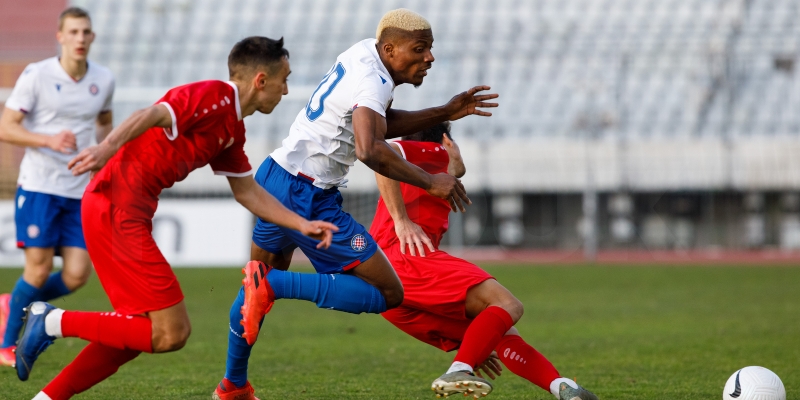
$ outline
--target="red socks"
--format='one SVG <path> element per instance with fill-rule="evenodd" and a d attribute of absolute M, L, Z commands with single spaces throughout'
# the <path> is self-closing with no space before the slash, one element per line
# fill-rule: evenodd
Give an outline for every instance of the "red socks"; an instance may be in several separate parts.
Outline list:
<path fill-rule="evenodd" d="M 496 351 L 502 362 L 511 372 L 530 381 L 534 384 L 549 392 L 551 382 L 561 376 L 552 364 L 542 355 L 519 336 L 515 335 L 506 335 L 501 339 L 496 348 Z"/>
<path fill-rule="evenodd" d="M 122 315 L 114 312 L 87 312 L 65 311 L 62 317 L 61 324 L 62 333 L 64 337 L 76 337 L 116 349 L 123 350 L 135 350 L 141 352 L 152 353 L 152 324 L 149 318 L 141 316 Z"/>
<path fill-rule="evenodd" d="M 138 356 L 142 352 L 133 350 L 122 350 L 95 343 L 90 343 L 83 349 L 81 353 L 50 382 L 42 391 L 48 395 L 52 400 L 65 400 L 88 389 L 112 375 L 124 364 Z"/>
<path fill-rule="evenodd" d="M 500 307 L 494 306 L 490 306 L 480 313 L 471 323 L 466 331 L 460 348 L 453 362 L 462 362 L 471 366 L 474 368 L 487 359 L 508 330 L 512 327 L 514 322 L 509 313 Z"/>

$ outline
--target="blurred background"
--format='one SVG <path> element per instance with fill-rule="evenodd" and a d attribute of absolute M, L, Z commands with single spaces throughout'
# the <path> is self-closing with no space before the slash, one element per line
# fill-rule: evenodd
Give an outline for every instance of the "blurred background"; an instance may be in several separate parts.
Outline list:
<path fill-rule="evenodd" d="M 464 182 L 473 203 L 466 214 L 451 214 L 451 227 L 445 242 L 451 250 L 473 259 L 546 262 L 586 260 L 622 261 L 800 263 L 800 79 L 796 71 L 800 49 L 800 3 L 795 0 L 391 0 L 25 0 L 0 0 L 0 104 L 7 96 L 25 65 L 57 54 L 57 15 L 70 4 L 89 10 L 97 36 L 88 58 L 111 69 L 117 77 L 113 116 L 117 125 L 133 111 L 151 104 L 173 86 L 204 79 L 227 79 L 226 56 L 234 43 L 250 34 L 285 38 L 291 57 L 290 92 L 272 114 L 247 118 L 247 154 L 256 166 L 286 137 L 290 125 L 338 54 L 363 38 L 374 37 L 379 18 L 390 9 L 405 7 L 421 13 L 433 24 L 435 61 L 422 87 L 397 87 L 393 108 L 414 109 L 440 105 L 473 85 L 487 84 L 501 97 L 492 118 L 471 117 L 453 123 L 453 133 L 468 166 Z M 204 168 L 165 192 L 153 232 L 170 261 L 178 265 L 232 265 L 247 258 L 252 217 L 232 200 L 226 180 Z M 21 252 L 14 248 L 13 200 L 22 148 L 0 145 L 0 265 L 21 265 Z M 372 172 L 358 162 L 344 191 L 346 210 L 367 227 L 371 223 L 378 195 Z"/>

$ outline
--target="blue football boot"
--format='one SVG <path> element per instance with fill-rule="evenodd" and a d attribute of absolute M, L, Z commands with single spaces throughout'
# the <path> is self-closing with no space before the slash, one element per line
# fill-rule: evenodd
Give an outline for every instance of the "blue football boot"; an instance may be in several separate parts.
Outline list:
<path fill-rule="evenodd" d="M 49 346 L 54 343 L 55 337 L 47 334 L 45 328 L 45 317 L 53 310 L 58 308 L 44 302 L 34 302 L 24 309 L 25 315 L 23 318 L 25 322 L 21 339 L 17 342 L 16 355 L 16 369 L 18 377 L 21 381 L 26 381 L 29 377 L 30 372 L 39 355 Z"/>

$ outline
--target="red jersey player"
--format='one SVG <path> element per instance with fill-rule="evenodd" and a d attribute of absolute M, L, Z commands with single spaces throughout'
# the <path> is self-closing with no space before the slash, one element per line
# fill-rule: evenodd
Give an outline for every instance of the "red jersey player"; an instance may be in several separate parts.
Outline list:
<path fill-rule="evenodd" d="M 479 368 L 492 378 L 501 371 L 499 360 L 514 373 L 549 391 L 561 400 L 597 400 L 595 396 L 569 379 L 561 377 L 550 362 L 522 339 L 514 325 L 523 314 L 523 304 L 485 271 L 473 264 L 438 250 L 441 238 L 448 228 L 448 216 L 451 209 L 447 201 L 428 194 L 422 189 L 375 174 L 381 195 L 370 232 L 391 262 L 404 286 L 405 294 L 402 305 L 381 314 L 390 322 L 413 337 L 446 351 L 458 350 L 451 368 L 431 385 L 438 397 L 459 393 L 480 398 L 493 390 L 490 382 L 474 377 L 474 369 Z M 449 135 L 449 123 L 443 123 L 390 145 L 409 162 L 432 174 L 445 172 L 460 178 L 466 171 L 458 147 Z"/>
<path fill-rule="evenodd" d="M 109 313 L 64 311 L 42 302 L 34 302 L 28 308 L 26 325 L 16 351 L 16 368 L 20 380 L 26 380 L 38 355 L 58 337 L 79 337 L 91 342 L 35 399 L 66 399 L 89 388 L 117 371 L 120 366 L 144 352 L 155 353 L 174 351 L 184 347 L 190 333 L 190 323 L 179 284 L 169 265 L 159 251 L 151 234 L 152 222 L 160 192 L 185 178 L 193 170 L 209 164 L 216 174 L 227 177 L 236 200 L 260 218 L 321 240 L 318 247 L 328 248 L 335 226 L 329 223 L 306 220 L 285 207 L 254 181 L 250 165 L 244 152 L 245 132 L 243 118 L 256 112 L 270 113 L 288 91 L 287 78 L 290 72 L 287 52 L 283 47 L 283 38 L 277 41 L 262 37 L 249 37 L 234 45 L 228 59 L 231 82 L 205 81 L 174 88 L 153 106 L 136 112 L 113 131 L 100 145 L 83 150 L 69 165 L 75 175 L 99 170 L 84 194 L 82 215 L 87 246 L 98 276 L 116 312 Z"/>

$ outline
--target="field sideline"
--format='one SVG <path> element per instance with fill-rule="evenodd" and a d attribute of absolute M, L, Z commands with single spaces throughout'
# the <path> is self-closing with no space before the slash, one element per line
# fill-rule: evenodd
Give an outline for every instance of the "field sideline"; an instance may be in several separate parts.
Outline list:
<path fill-rule="evenodd" d="M 563 375 L 574 378 L 604 399 L 719 399 L 727 377 L 743 365 L 763 365 L 780 375 L 786 387 L 788 399 L 800 398 L 800 268 L 784 267 L 588 266 L 494 266 L 485 267 L 524 302 L 527 312 L 517 326 L 527 340 L 552 361 Z M 353 315 L 316 309 L 313 304 L 280 300 L 268 317 L 250 363 L 250 378 L 260 399 L 357 399 L 433 399 L 429 384 L 447 368 L 453 357 L 408 337 L 375 315 Z M 193 333 L 185 350 L 167 355 L 143 355 L 78 399 L 207 399 L 224 373 L 228 309 L 242 278 L 238 269 L 177 269 L 193 323 Z M 75 356 L 85 343 L 77 338 L 58 341 L 39 359 L 29 382 L 19 382 L 12 369 L 0 369 L 0 399 L 29 399 Z M 507 372 L 497 380 L 492 399 L 553 399 L 550 394 Z M 94 277 L 86 288 L 54 303 L 66 309 L 111 310 L 98 282 Z M 0 292 L 9 292 L 21 271 L 17 269 L 0 269 Z"/>

